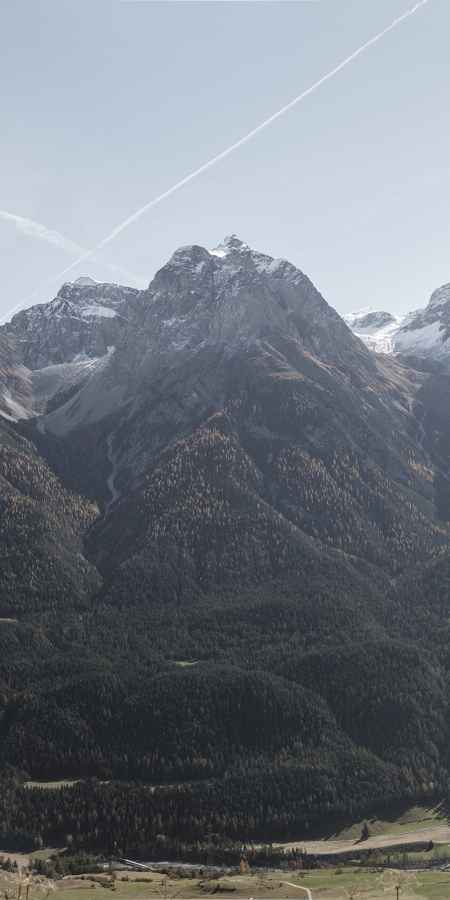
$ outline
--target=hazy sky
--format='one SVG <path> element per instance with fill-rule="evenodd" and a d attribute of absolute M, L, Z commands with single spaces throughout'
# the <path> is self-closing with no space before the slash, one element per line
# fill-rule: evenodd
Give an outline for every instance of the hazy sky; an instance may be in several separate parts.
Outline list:
<path fill-rule="evenodd" d="M 116 266 L 148 282 L 179 245 L 195 243 L 211 249 L 231 232 L 273 257 L 286 257 L 306 273 L 332 306 L 342 313 L 367 305 L 400 313 L 426 305 L 433 288 L 450 281 L 449 224 L 450 198 L 450 0 L 432 0 L 254 139 L 144 214 L 101 250 L 101 260 L 86 259 L 47 288 L 46 283 L 74 261 L 77 248 L 92 249 L 128 216 L 246 135 L 415 4 L 413 0 L 324 0 L 225 2 L 148 2 L 144 0 L 1 0 L 0 5 L 0 210 L 14 218 L 0 216 L 0 317 L 39 289 L 39 293 L 25 305 L 50 300 L 64 281 L 82 275 L 139 286 L 139 282 L 104 265 Z M 65 240 L 33 227 L 24 218 L 62 235 Z"/>

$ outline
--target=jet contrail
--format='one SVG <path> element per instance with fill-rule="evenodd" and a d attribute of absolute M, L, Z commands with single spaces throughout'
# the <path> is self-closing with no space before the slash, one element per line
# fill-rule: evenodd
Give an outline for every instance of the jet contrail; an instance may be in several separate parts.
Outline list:
<path fill-rule="evenodd" d="M 118 274 L 124 276 L 125 278 L 133 280 L 137 283 L 144 287 L 147 287 L 149 283 L 149 279 L 144 279 L 117 265 L 105 262 L 100 257 L 97 261 L 102 265 L 107 267 Z"/>
<path fill-rule="evenodd" d="M 151 208 L 246 143 L 259 133 L 340 71 L 369 47 L 377 42 L 400 23 L 415 13 L 418 9 L 426 4 L 430 0 L 419 0 L 413 8 L 399 17 L 379 33 L 365 43 L 336 67 L 313 85 L 243 138 L 159 196 L 144 206 L 114 229 L 108 236 L 99 243 L 95 249 L 86 251 L 70 265 L 27 299 L 18 304 L 0 319 L 0 323 L 19 308 L 32 299 L 42 290 L 63 276 L 81 261 L 93 255 L 98 250 L 115 238 L 120 232 Z M 17 220 L 19 217 L 4 215 Z M 38 225 L 30 220 L 31 225 Z M 23 219 L 24 223 L 30 221 Z"/>
<path fill-rule="evenodd" d="M 421 0 L 413 8 L 398 18 L 378 34 L 369 40 L 330 72 L 268 119 L 243 138 L 159 196 L 144 206 L 118 226 L 98 245 L 98 249 L 111 241 L 119 233 L 143 214 L 158 203 L 242 146 L 314 91 L 345 67 L 370 46 L 376 43 L 385 35 L 403 21 L 414 14 L 420 8 L 430 0 Z"/>
<path fill-rule="evenodd" d="M 14 215 L 3 210 L 0 210 L 0 217 L 1 217 L 14 223 L 19 231 L 38 240 L 51 244 L 59 248 L 67 251 L 75 255 L 78 255 L 83 252 L 83 248 L 72 241 L 67 239 L 57 231 L 50 230 L 41 224 L 29 219 Z"/>
<path fill-rule="evenodd" d="M 83 255 L 55 278 L 59 278 L 80 261 L 89 255 L 93 256 L 93 251 L 88 251 L 84 248 L 58 232 L 49 229 L 42 224 L 35 221 L 0 210 L 0 217 L 12 222 L 17 228 L 20 231 L 28 236 L 55 246 L 60 249 L 67 251 L 75 255 L 83 254 Z M 133 280 L 142 285 L 148 285 L 148 280 L 140 277 L 114 264 L 108 263 L 98 258 L 94 252 L 94 259 L 115 272 Z"/>

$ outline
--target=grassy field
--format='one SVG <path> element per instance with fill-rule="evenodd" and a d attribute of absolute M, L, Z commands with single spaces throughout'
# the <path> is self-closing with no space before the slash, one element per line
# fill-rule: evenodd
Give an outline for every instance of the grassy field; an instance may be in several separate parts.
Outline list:
<path fill-rule="evenodd" d="M 312 900 L 349 900 L 360 897 L 364 900 L 397 900 L 395 884 L 397 878 L 401 883 L 400 899 L 416 897 L 420 900 L 442 900 L 450 898 L 450 870 L 423 871 L 390 873 L 372 867 L 349 867 L 321 869 L 304 872 L 263 872 L 238 875 L 223 875 L 214 879 L 197 877 L 189 878 L 166 877 L 158 872 L 116 872 L 114 877 L 106 874 L 71 876 L 55 881 L 32 876 L 27 899 L 25 883 L 20 889 L 21 873 L 0 871 L 0 900 L 46 900 L 51 896 L 52 900 L 98 900 L 107 892 L 113 893 L 117 900 L 199 900 L 219 894 L 226 900 L 288 900 L 307 896 L 311 890 Z M 302 848 L 315 853 L 338 853 L 350 849 L 357 852 L 368 849 L 369 845 L 412 843 L 428 832 L 443 836 L 450 831 L 450 820 L 438 809 L 416 806 L 398 809 L 384 819 L 371 818 L 367 821 L 371 837 L 369 841 L 359 842 L 364 819 L 342 829 L 336 829 L 324 838 L 302 843 Z M 408 861 L 416 864 L 423 859 L 437 865 L 450 856 L 450 845 L 435 838 L 432 854 L 408 852 Z M 0 851 L 0 855 L 14 859 L 19 867 L 26 867 L 29 856 Z M 35 858 L 48 859 L 54 852 L 64 853 L 65 848 L 47 848 L 32 853 Z M 44 787 L 55 788 L 75 782 L 68 780 L 40 783 Z"/>
<path fill-rule="evenodd" d="M 375 836 L 389 834 L 395 835 L 437 825 L 450 824 L 450 819 L 438 809 L 431 807 L 406 807 L 402 806 L 394 809 L 390 815 L 384 818 L 378 818 L 374 817 L 367 819 L 370 835 Z M 318 829 L 310 834 L 312 840 L 359 840 L 365 819 L 359 819 L 353 824 L 339 828 Z"/>
<path fill-rule="evenodd" d="M 50 883 L 45 879 L 30 885 L 29 900 L 44 900 L 49 892 L 53 900 L 98 900 L 107 893 L 114 893 L 116 900 L 190 900 L 220 896 L 229 900 L 290 900 L 307 896 L 307 889 L 311 890 L 312 900 L 348 900 L 360 898 L 366 900 L 396 900 L 396 883 L 400 884 L 400 896 L 420 900 L 443 900 L 450 897 L 450 873 L 443 871 L 409 873 L 401 872 L 381 872 L 368 869 L 344 868 L 340 869 L 314 870 L 304 874 L 291 872 L 285 873 L 249 874 L 224 876 L 214 880 L 167 878 L 166 885 L 164 876 L 155 873 L 147 877 L 135 872 L 124 875 L 118 872 L 115 882 L 108 876 L 96 876 L 68 877 L 56 882 Z M 13 900 L 18 897 L 19 876 L 0 873 L 0 894 Z M 25 897 L 26 888 L 23 884 L 21 896 Z"/>
<path fill-rule="evenodd" d="M 52 789 L 56 789 L 65 786 L 71 787 L 81 779 L 73 779 L 67 778 L 62 780 L 50 781 L 31 781 L 25 782 L 25 787 L 38 787 Z"/>
<path fill-rule="evenodd" d="M 286 849 L 297 847 L 311 854 L 327 855 L 331 853 L 336 854 L 357 850 L 381 849 L 390 846 L 398 846 L 415 842 L 423 843 L 431 841 L 435 844 L 450 844 L 450 818 L 438 808 L 413 806 L 400 808 L 393 811 L 391 815 L 381 819 L 374 817 L 367 820 L 369 835 L 368 840 L 360 841 L 365 820 L 361 819 L 354 823 L 337 828 L 321 829 L 311 833 L 306 840 L 286 842 L 279 846 Z"/>

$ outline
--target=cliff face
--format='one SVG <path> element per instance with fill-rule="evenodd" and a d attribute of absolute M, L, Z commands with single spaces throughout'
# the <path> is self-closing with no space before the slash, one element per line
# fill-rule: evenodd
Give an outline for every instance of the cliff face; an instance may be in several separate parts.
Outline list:
<path fill-rule="evenodd" d="M 131 288 L 95 282 L 89 278 L 80 278 L 73 282 L 64 283 L 53 302 L 33 307 L 17 313 L 8 324 L 3 327 L 7 334 L 17 341 L 23 356 L 23 363 L 32 371 L 49 366 L 104 356 L 110 346 L 114 346 L 119 339 L 135 295 L 139 292 Z"/>

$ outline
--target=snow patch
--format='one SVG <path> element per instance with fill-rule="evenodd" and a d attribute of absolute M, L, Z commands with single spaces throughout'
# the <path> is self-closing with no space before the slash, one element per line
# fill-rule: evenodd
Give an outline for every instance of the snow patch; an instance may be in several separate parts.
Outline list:
<path fill-rule="evenodd" d="M 216 256 L 220 258 L 224 258 L 231 252 L 227 249 L 217 249 L 219 248 L 209 251 L 210 255 Z"/>
<path fill-rule="evenodd" d="M 73 282 L 72 283 L 79 286 L 89 286 L 101 284 L 103 283 L 92 279 L 89 277 L 83 277 L 83 276 L 78 278 Z"/>
<path fill-rule="evenodd" d="M 85 319 L 101 317 L 106 318 L 113 318 L 117 316 L 117 311 L 107 307 L 89 303 L 79 309 L 79 314 L 81 318 Z"/>
<path fill-rule="evenodd" d="M 226 257 L 232 253 L 232 251 L 239 251 L 237 252 L 249 251 L 249 247 L 248 244 L 241 240 L 234 234 L 226 237 L 222 243 L 217 246 L 214 250 L 209 251 L 210 255 L 214 255 L 220 258 Z"/>

